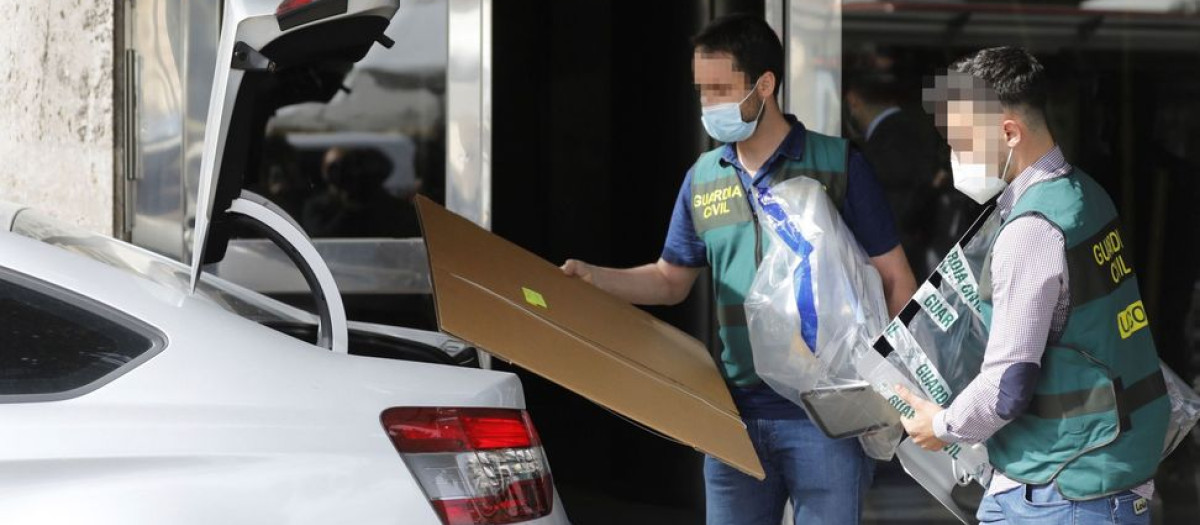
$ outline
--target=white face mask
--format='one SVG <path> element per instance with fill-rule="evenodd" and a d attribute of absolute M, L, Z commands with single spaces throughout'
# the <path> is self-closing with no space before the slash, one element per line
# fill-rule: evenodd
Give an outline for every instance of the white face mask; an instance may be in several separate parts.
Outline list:
<path fill-rule="evenodd" d="M 709 135 L 717 141 L 727 143 L 734 143 L 742 141 L 750 137 L 755 131 L 759 117 L 765 108 L 765 98 L 755 119 L 749 122 L 743 121 L 740 107 L 753 93 L 758 84 L 757 80 L 754 86 L 741 101 L 706 106 L 702 108 L 702 122 Z"/>
<path fill-rule="evenodd" d="M 963 164 L 959 163 L 957 153 L 952 152 L 951 159 L 951 169 L 955 188 L 979 204 L 984 204 L 1003 191 L 1008 184 L 1002 177 L 1008 172 L 1013 150 L 1010 148 L 1005 165 L 999 177 L 989 176 L 987 172 L 988 165 L 984 163 L 975 163 Z"/>

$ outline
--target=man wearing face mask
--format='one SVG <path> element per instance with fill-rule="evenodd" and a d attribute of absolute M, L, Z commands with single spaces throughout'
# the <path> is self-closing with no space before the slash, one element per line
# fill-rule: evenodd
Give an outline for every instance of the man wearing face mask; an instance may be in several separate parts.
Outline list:
<path fill-rule="evenodd" d="M 702 106 L 701 120 L 709 135 L 724 145 L 702 155 L 687 173 L 676 204 L 662 256 L 656 263 L 629 269 L 602 268 L 574 260 L 566 261 L 563 272 L 585 279 L 600 288 L 636 304 L 675 304 L 684 300 L 704 266 L 711 268 L 720 338 L 718 362 L 765 469 L 767 478 L 760 482 L 710 457 L 704 465 L 708 522 L 712 524 L 778 525 L 788 498 L 794 503 L 796 524 L 853 524 L 859 521 L 862 497 L 871 482 L 874 467 L 855 438 L 836 440 L 828 439 L 807 417 L 803 409 L 780 396 L 763 383 L 755 372 L 743 303 L 765 249 L 762 231 L 751 202 L 754 191 L 797 176 L 821 180 L 849 227 L 881 275 L 891 315 L 897 313 L 916 288 L 881 189 L 864 157 L 844 140 L 808 131 L 794 116 L 783 114 L 775 100 L 783 70 L 783 48 L 777 36 L 762 19 L 736 14 L 713 22 L 694 38 L 693 73 Z"/>
<path fill-rule="evenodd" d="M 1043 68 L 1033 56 L 1019 48 L 990 48 L 957 62 L 932 90 L 941 92 L 939 119 L 954 150 L 954 186 L 982 204 L 996 197 L 996 211 L 1004 222 L 979 282 L 990 331 L 981 372 L 946 409 L 903 392 L 917 414 L 904 425 L 919 445 L 935 451 L 948 442 L 986 442 L 996 474 L 976 515 L 982 523 L 1150 523 L 1149 501 L 1154 491 L 1152 479 L 1163 449 L 1169 406 L 1163 378 L 1114 204 L 1101 187 L 1085 173 L 1067 163 L 1045 123 L 1046 88 Z"/>

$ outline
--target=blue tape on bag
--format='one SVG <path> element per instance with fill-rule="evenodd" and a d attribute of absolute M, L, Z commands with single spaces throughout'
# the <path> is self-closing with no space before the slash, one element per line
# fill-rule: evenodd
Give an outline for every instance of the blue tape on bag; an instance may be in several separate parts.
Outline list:
<path fill-rule="evenodd" d="M 809 257 L 813 251 L 813 245 L 807 241 L 788 219 L 787 214 L 767 188 L 757 188 L 754 193 L 767 225 L 777 234 L 779 238 L 791 251 L 797 255 L 800 261 L 793 273 L 793 282 L 795 289 L 795 298 L 801 325 L 801 336 L 812 352 L 817 352 L 818 318 L 812 284 L 812 271 Z"/>

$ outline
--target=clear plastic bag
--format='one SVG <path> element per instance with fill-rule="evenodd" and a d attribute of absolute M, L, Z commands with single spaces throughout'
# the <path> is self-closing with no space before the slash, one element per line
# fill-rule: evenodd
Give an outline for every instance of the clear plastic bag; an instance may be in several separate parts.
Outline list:
<path fill-rule="evenodd" d="M 1001 219 L 988 208 L 976 221 L 964 236 L 939 263 L 934 273 L 923 283 L 903 312 L 890 322 L 876 346 L 891 361 L 911 374 L 929 398 L 946 407 L 973 380 L 980 370 L 989 334 L 984 320 L 992 314 L 982 300 L 984 293 L 977 277 L 983 275 L 985 266 L 990 263 L 988 252 L 1002 225 Z"/>
<path fill-rule="evenodd" d="M 901 384 L 944 405 L 978 373 L 986 340 L 982 309 L 973 275 L 980 275 L 984 261 L 971 259 L 985 257 L 992 239 L 984 237 L 968 243 L 979 230 L 996 232 L 999 224 L 981 217 L 960 248 L 948 255 L 944 270 L 932 277 L 902 315 L 888 324 L 881 279 L 819 183 L 809 178 L 796 178 L 754 193 L 759 215 L 770 242 L 745 303 L 756 370 L 766 383 L 783 396 L 804 407 L 812 419 L 832 438 L 858 434 L 867 454 L 878 459 L 891 459 L 901 438 L 899 417 L 912 417 L 912 409 L 895 395 L 894 385 Z M 955 481 L 989 479 L 986 450 L 981 446 L 950 445 L 943 451 L 956 466 Z M 964 267 L 971 278 L 963 278 Z"/>
<path fill-rule="evenodd" d="M 1163 363 L 1159 363 L 1164 376 L 1171 405 L 1171 411 L 1163 454 L 1164 459 L 1169 455 L 1184 441 L 1200 419 L 1200 395 L 1189 385 Z"/>
<path fill-rule="evenodd" d="M 945 407 L 979 374 L 989 333 L 985 321 L 992 314 L 983 301 L 983 289 L 978 279 L 989 262 L 990 248 L 1003 223 L 990 206 L 980 216 L 964 236 L 947 254 L 898 316 L 891 321 L 872 345 L 874 355 L 860 357 L 863 375 L 877 382 L 876 387 L 906 418 L 913 410 L 890 391 L 893 384 L 903 384 L 911 391 Z M 918 469 L 921 476 L 936 476 L 940 479 L 917 479 L 928 487 L 941 487 L 973 481 L 985 486 L 992 474 L 985 446 L 979 444 L 951 444 L 935 454 L 949 457 L 950 469 Z M 924 462 L 936 461 L 931 454 Z M 914 454 L 911 448 L 904 454 Z M 919 461 L 909 456 L 909 462 Z"/>
<path fill-rule="evenodd" d="M 802 176 L 778 184 L 768 190 L 754 190 L 757 212 L 770 244 L 744 303 L 756 370 L 759 376 L 780 395 L 804 407 L 812 419 L 831 437 L 859 436 L 868 454 L 879 459 L 890 459 L 902 432 L 897 414 L 858 372 L 855 355 L 869 350 L 869 344 L 886 324 L 887 312 L 880 278 L 819 182 Z"/>

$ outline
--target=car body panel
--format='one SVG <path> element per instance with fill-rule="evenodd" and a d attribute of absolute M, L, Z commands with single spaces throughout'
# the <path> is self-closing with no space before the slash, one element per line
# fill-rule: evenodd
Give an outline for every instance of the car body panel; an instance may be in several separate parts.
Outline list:
<path fill-rule="evenodd" d="M 267 523 L 441 523 L 380 424 L 380 412 L 391 406 L 460 406 L 525 408 L 518 378 L 508 373 L 337 354 L 277 332 L 225 310 L 207 298 L 186 293 L 186 282 L 175 286 L 153 282 L 74 253 L 10 233 L 0 231 L 0 267 L 76 293 L 142 321 L 165 336 L 166 346 L 159 354 L 89 393 L 68 400 L 0 404 L 5 446 L 0 451 L 1 523 Z M 567 523 L 561 505 L 550 517 L 528 523 Z"/>

